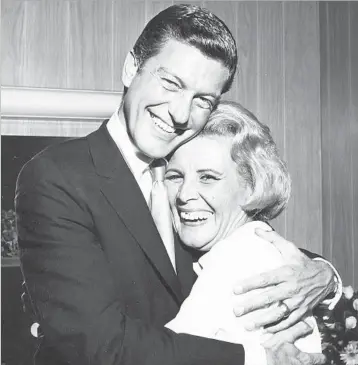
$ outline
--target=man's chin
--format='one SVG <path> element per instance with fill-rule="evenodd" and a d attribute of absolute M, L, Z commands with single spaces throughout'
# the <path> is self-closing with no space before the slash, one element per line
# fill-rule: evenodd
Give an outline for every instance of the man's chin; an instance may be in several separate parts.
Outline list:
<path fill-rule="evenodd" d="M 155 147 L 149 146 L 146 144 L 138 144 L 137 147 L 138 150 L 142 153 L 148 157 L 152 159 L 157 159 L 166 157 L 168 154 L 167 150 L 169 150 L 169 148 L 158 148 L 158 146 Z"/>
<path fill-rule="evenodd" d="M 147 156 L 154 159 L 165 158 L 170 154 L 171 154 L 174 149 L 170 144 L 163 146 L 161 148 L 157 146 L 152 148 L 151 146 L 145 146 L 139 147 L 139 150 Z M 157 144 L 158 146 L 158 141 Z"/>

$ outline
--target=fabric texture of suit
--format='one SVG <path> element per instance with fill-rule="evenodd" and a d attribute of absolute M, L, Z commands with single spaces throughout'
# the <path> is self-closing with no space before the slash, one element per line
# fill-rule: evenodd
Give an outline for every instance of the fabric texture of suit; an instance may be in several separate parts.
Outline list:
<path fill-rule="evenodd" d="M 98 365 L 124 364 L 128 365 L 213 364 L 244 364 L 244 350 L 242 346 L 183 334 L 176 334 L 163 325 L 174 318 L 182 302 L 189 293 L 195 278 L 192 268 L 192 256 L 176 241 L 176 276 L 141 192 L 133 176 L 108 132 L 105 123 L 98 130 L 86 137 L 68 141 L 47 149 L 28 162 L 19 175 L 15 200 L 22 268 L 28 293 L 33 304 L 34 317 L 40 324 L 43 335 L 39 340 L 39 349 L 36 355 L 36 364 L 94 364 Z"/>

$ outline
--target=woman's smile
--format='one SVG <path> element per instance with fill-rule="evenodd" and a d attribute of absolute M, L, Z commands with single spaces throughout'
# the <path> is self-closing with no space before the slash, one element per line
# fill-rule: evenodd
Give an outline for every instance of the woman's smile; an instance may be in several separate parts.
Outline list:
<path fill-rule="evenodd" d="M 231 138 L 219 136 L 213 137 L 204 137 L 198 136 L 179 148 L 170 159 L 166 174 L 166 184 L 175 227 L 182 241 L 187 245 L 200 250 L 209 250 L 214 244 L 228 235 L 242 217 L 241 205 L 246 201 L 248 191 L 243 181 L 239 176 L 235 162 L 231 158 L 230 152 L 232 142 Z"/>
<path fill-rule="evenodd" d="M 186 211 L 178 210 L 178 213 L 181 219 L 182 223 L 190 226 L 194 226 L 204 224 L 209 218 L 213 216 L 214 213 L 212 212 L 200 210 L 192 211 Z"/>

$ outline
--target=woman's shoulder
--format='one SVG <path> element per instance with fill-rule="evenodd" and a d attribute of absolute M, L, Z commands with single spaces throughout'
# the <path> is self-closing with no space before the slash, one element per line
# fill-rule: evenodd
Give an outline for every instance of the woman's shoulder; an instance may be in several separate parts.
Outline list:
<path fill-rule="evenodd" d="M 224 257 L 227 262 L 237 263 L 237 265 L 251 265 L 267 267 L 268 266 L 281 266 L 283 263 L 283 259 L 280 253 L 274 245 L 258 236 L 254 231 L 258 228 L 268 230 L 272 229 L 268 224 L 260 221 L 253 221 L 245 224 L 237 229 L 229 236 L 212 248 L 212 255 Z"/>
<path fill-rule="evenodd" d="M 257 247 L 264 249 L 275 251 L 276 250 L 274 246 L 268 242 L 256 235 L 256 229 L 271 230 L 273 229 L 266 223 L 261 221 L 251 221 L 234 230 L 232 233 L 221 242 L 222 246 L 226 245 L 231 246 L 236 249 L 241 251 L 248 251 Z"/>

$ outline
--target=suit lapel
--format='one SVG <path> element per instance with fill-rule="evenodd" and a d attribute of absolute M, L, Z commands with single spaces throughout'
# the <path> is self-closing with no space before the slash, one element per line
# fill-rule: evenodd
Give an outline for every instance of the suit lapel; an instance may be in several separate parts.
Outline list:
<path fill-rule="evenodd" d="M 123 158 L 119 150 L 110 136 L 106 127 L 106 122 L 102 124 L 99 130 L 88 136 L 91 153 L 96 171 L 99 177 L 101 191 L 132 235 L 158 273 L 164 280 L 164 281 L 179 303 L 183 299 L 178 278 L 175 273 L 155 225 L 150 212 L 140 189 L 134 177 Z"/>
<path fill-rule="evenodd" d="M 186 298 L 189 294 L 196 278 L 196 276 L 193 270 L 193 258 L 191 254 L 189 249 L 185 248 L 185 247 L 180 241 L 179 237 L 175 234 L 175 247 L 176 263 L 177 275 L 180 282 L 181 287 L 181 291 L 183 295 L 183 298 Z"/>

